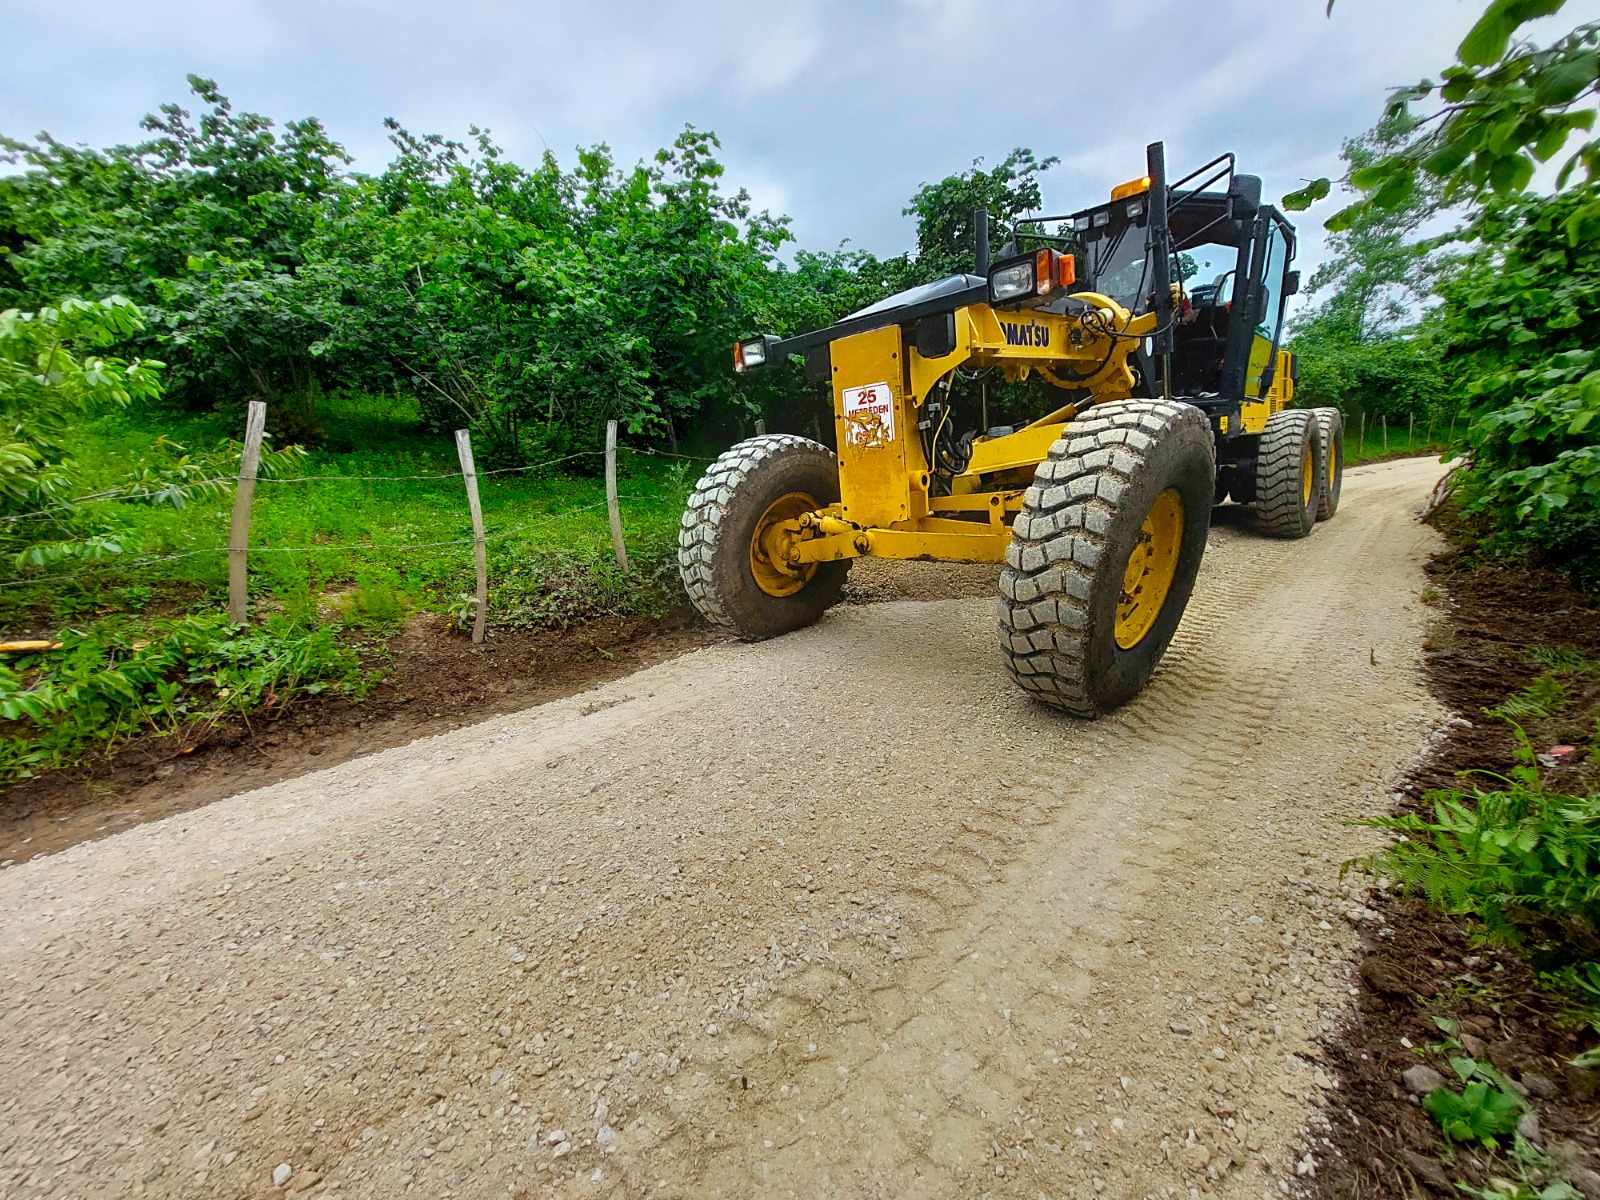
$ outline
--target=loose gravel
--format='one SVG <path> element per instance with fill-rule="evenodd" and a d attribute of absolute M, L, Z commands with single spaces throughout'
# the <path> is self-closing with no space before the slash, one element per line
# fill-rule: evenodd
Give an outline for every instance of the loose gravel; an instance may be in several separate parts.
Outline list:
<path fill-rule="evenodd" d="M 1231 522 L 1216 528 L 1190 612 L 1152 688 L 1112 718 L 1086 725 L 1029 703 L 997 661 L 992 600 L 898 602 L 834 609 L 817 626 L 763 645 L 717 645 L 567 699 L 352 761 L 0 872 L 0 975 L 7 1052 L 0 1070 L 0 1196 L 965 1196 L 1260 1197 L 1317 1168 L 1316 1131 L 1338 1104 L 1317 1045 L 1349 1005 L 1356 930 L 1373 919 L 1356 877 L 1339 881 L 1340 861 L 1377 843 L 1351 819 L 1378 812 L 1442 720 L 1418 679 L 1423 564 L 1435 537 L 1413 520 L 1440 468 L 1415 459 L 1349 471 L 1340 515 L 1303 542 L 1268 541 Z"/>

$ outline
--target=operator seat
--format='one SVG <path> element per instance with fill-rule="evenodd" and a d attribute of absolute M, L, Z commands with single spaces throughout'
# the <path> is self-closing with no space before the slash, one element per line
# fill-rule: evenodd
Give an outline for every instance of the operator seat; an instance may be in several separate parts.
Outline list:
<path fill-rule="evenodd" d="M 1192 319 L 1187 321 L 1180 319 L 1174 327 L 1173 387 L 1182 394 L 1218 393 L 1221 389 L 1222 373 L 1232 306 L 1227 301 L 1228 290 L 1225 286 L 1232 275 L 1231 270 L 1209 284 L 1199 285 L 1188 291 Z"/>

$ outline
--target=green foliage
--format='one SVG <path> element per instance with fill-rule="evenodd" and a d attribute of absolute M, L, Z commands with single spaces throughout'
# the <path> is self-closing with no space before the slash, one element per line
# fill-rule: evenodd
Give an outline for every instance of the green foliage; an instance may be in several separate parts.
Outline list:
<path fill-rule="evenodd" d="M 1535 678 L 1528 687 L 1497 706 L 1486 710 L 1487 715 L 1514 722 L 1548 718 L 1564 712 L 1569 703 L 1564 684 L 1554 672 L 1547 672 Z"/>
<path fill-rule="evenodd" d="M 1445 200 L 1509 197 L 1527 190 L 1538 166 L 1564 152 L 1573 136 L 1593 130 L 1595 112 L 1593 100 L 1600 86 L 1600 24 L 1581 25 L 1544 48 L 1512 40 L 1528 21 L 1560 12 L 1565 0 L 1493 0 L 1457 50 L 1457 62 L 1443 71 L 1442 77 L 1395 90 L 1386 112 L 1412 120 L 1413 134 L 1377 160 L 1350 171 L 1347 182 L 1368 195 L 1329 219 L 1329 230 L 1345 229 L 1363 211 L 1395 209 L 1408 203 L 1417 189 L 1438 180 Z M 1600 179 L 1600 139 L 1581 141 L 1562 166 L 1556 183 L 1563 188 L 1579 171 L 1590 183 Z M 1320 180 L 1284 200 L 1289 209 L 1303 209 L 1329 193 L 1328 181 Z M 1411 106 L 1427 101 L 1432 108 L 1418 118 Z"/>
<path fill-rule="evenodd" d="M 348 622 L 370 630 L 392 629 L 403 621 L 408 611 L 408 599 L 397 585 L 397 577 L 393 571 L 379 566 L 363 566 L 357 569 L 357 585 L 346 598 L 342 607 L 344 617 Z"/>
<path fill-rule="evenodd" d="M 741 382 L 728 368 L 728 346 L 755 327 L 790 332 L 800 323 L 824 323 L 904 285 L 905 260 L 886 266 L 861 253 L 801 257 L 793 270 L 775 256 L 789 238 L 787 220 L 752 210 L 747 193 L 724 191 L 715 135 L 689 128 L 650 161 L 622 170 L 604 145 L 582 151 L 569 171 L 549 153 L 531 170 L 506 161 L 486 130 L 472 129 L 470 145 L 388 124 L 397 156 L 377 177 L 347 174 L 344 150 L 312 119 L 277 126 L 261 114 L 237 114 L 212 81 L 190 77 L 200 115 L 171 104 L 143 122 L 151 138 L 137 145 L 85 151 L 52 140 L 0 143 L 24 171 L 0 178 L 0 297 L 38 305 L 62 295 L 129 295 L 145 309 L 149 326 L 122 339 L 140 353 L 158 346 L 170 365 L 171 394 L 198 409 L 264 399 L 279 440 L 318 440 L 327 432 L 317 407 L 334 388 L 413 391 L 430 429 L 474 428 L 484 462 L 550 457 L 593 443 L 605 419 L 619 419 L 633 434 L 670 441 L 676 430 L 765 410 L 780 400 L 770 379 Z"/>
<path fill-rule="evenodd" d="M 213 613 L 147 622 L 104 619 L 84 629 L 70 629 L 61 634 L 62 650 L 21 656 L 0 667 L 0 785 L 76 761 L 94 745 L 111 742 L 146 730 L 178 734 L 232 714 L 287 704 L 296 697 L 334 687 L 359 695 L 368 685 L 353 651 L 340 645 L 329 630 L 310 628 L 280 616 L 255 629 L 231 627 L 223 613 Z"/>
<path fill-rule="evenodd" d="M 72 495 L 78 479 L 69 452 L 69 435 L 76 422 L 93 413 L 159 395 L 161 362 L 102 357 L 94 352 L 143 328 L 138 308 L 118 296 L 95 302 L 69 299 L 30 313 L 11 308 L 0 314 L 0 552 L 8 553 L 18 569 L 66 558 L 96 558 L 119 552 L 119 545 L 105 533 L 85 531 L 75 519 L 79 507 Z"/>
<path fill-rule="evenodd" d="M 316 329 L 297 287 L 304 245 L 320 218 L 322 201 L 340 186 L 340 170 L 348 160 L 315 119 L 289 122 L 277 133 L 271 120 L 257 114 L 236 114 L 212 81 L 189 76 L 191 91 L 206 106 L 196 118 L 174 103 L 143 119 L 146 142 L 100 150 L 70 147 L 46 136 L 36 143 L 0 139 L 0 148 L 27 170 L 0 180 L 0 240 L 15 245 L 0 268 L 0 296 L 9 289 L 19 303 L 40 304 L 62 295 L 126 295 L 145 308 L 150 328 L 128 345 L 144 353 L 156 345 L 170 364 L 173 393 L 197 405 L 252 398 L 269 399 L 278 430 L 296 438 L 315 431 L 306 421 L 306 393 L 314 377 L 308 348 Z"/>
<path fill-rule="evenodd" d="M 1550 792 L 1541 783 L 1531 744 L 1514 724 L 1519 743 L 1518 764 L 1507 778 L 1491 776 L 1500 786 L 1491 790 L 1431 792 L 1425 799 L 1433 806 L 1432 819 L 1416 814 L 1378 818 L 1369 823 L 1404 835 L 1392 847 L 1360 863 L 1363 870 L 1390 875 L 1407 889 L 1421 890 L 1432 904 L 1448 912 L 1480 919 L 1488 936 L 1505 943 L 1528 944 L 1541 971 L 1556 972 L 1572 966 L 1586 978 L 1600 959 L 1600 793 L 1582 798 Z"/>
<path fill-rule="evenodd" d="M 1291 325 L 1291 347 L 1301 358 L 1296 402 L 1303 406 L 1333 406 L 1349 414 L 1365 413 L 1395 417 L 1415 414 L 1442 415 L 1449 389 L 1429 325 L 1421 318 L 1436 281 L 1453 261 L 1434 244 L 1417 240 L 1420 227 L 1437 213 L 1441 202 L 1438 187 L 1418 189 L 1396 209 L 1364 209 L 1342 230 L 1328 234 L 1330 258 L 1315 271 L 1304 291 L 1312 303 Z M 1412 126 L 1402 117 L 1389 117 L 1365 135 L 1345 141 L 1341 155 L 1352 171 L 1364 168 L 1406 137 Z"/>
<path fill-rule="evenodd" d="M 1437 1089 L 1423 1098 L 1423 1106 L 1435 1119 L 1448 1140 L 1459 1143 L 1479 1142 L 1492 1146 L 1501 1138 L 1515 1133 L 1518 1121 L 1529 1106 L 1504 1077 L 1492 1067 L 1465 1056 L 1451 1056 L 1451 1067 L 1466 1086 L 1458 1093 L 1447 1087 Z"/>
<path fill-rule="evenodd" d="M 1528 658 L 1554 673 L 1571 674 L 1600 675 L 1600 661 L 1570 647 L 1536 645 L 1527 650 Z"/>
<path fill-rule="evenodd" d="M 1443 302 L 1426 332 L 1463 420 L 1455 452 L 1472 460 L 1461 492 L 1470 509 L 1488 518 L 1491 551 L 1537 553 L 1567 569 L 1580 583 L 1600 582 L 1600 371 L 1592 335 L 1600 302 L 1600 139 L 1581 140 L 1592 129 L 1600 87 L 1600 23 L 1580 25 L 1542 48 L 1516 38 L 1526 22 L 1561 11 L 1563 0 L 1492 0 L 1440 78 L 1395 91 L 1384 118 L 1394 134 L 1364 159 L 1349 158 L 1344 183 L 1364 196 L 1325 222 L 1338 238 L 1416 210 L 1420 198 L 1431 204 L 1468 203 L 1476 207 L 1466 229 L 1452 240 L 1467 251 L 1434 283 Z M 1575 134 L 1580 140 L 1556 176 L 1556 194 L 1527 196 L 1538 166 L 1566 152 Z M 1324 179 L 1285 202 L 1303 208 L 1331 190 Z"/>
<path fill-rule="evenodd" d="M 1471 509 L 1488 514 L 1507 549 L 1531 546 L 1591 579 L 1600 571 L 1600 370 L 1591 333 L 1600 319 L 1600 184 L 1586 184 L 1552 196 L 1487 205 L 1464 234 L 1483 249 L 1440 287 L 1444 300 L 1439 342 L 1465 383 L 1467 416 L 1462 447 L 1473 468 L 1463 493 Z"/>
<path fill-rule="evenodd" d="M 1017 148 L 990 171 L 984 171 L 978 159 L 969 170 L 920 187 L 903 214 L 917 217 L 918 247 L 912 282 L 923 282 L 974 270 L 976 235 L 974 216 L 979 207 L 989 210 L 997 248 L 1002 232 L 1023 216 L 1037 211 L 1042 201 L 1038 176 L 1060 162 L 1056 157 L 1037 159 L 1031 150 Z"/>

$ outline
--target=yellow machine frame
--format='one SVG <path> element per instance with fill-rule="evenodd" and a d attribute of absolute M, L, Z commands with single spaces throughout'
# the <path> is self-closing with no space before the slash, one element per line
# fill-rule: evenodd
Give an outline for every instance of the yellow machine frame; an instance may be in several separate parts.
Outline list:
<path fill-rule="evenodd" d="M 832 387 L 840 470 L 841 502 L 776 523 L 762 531 L 763 547 L 770 560 L 792 566 L 866 556 L 985 563 L 1002 563 L 1011 534 L 1010 524 L 1033 472 L 1073 418 L 1096 402 L 1129 396 L 1136 381 L 1127 361 L 1136 343 L 1154 328 L 1155 313 L 1134 316 L 1104 294 L 1076 293 L 1094 317 L 1029 310 L 1002 313 L 980 303 L 955 312 L 956 346 L 948 355 L 925 359 L 894 324 L 835 340 L 831 345 Z M 976 440 L 967 469 L 953 479 L 950 496 L 932 495 L 930 466 L 917 430 L 921 411 L 935 387 L 955 368 L 970 365 L 999 368 L 1009 381 L 1020 381 L 1033 372 L 1062 387 L 1055 370 L 1071 370 L 1074 400 L 1006 436 Z M 1293 397 L 1289 352 L 1278 350 L 1279 362 L 1266 396 L 1243 400 L 1240 433 L 1257 434 Z M 1273 344 L 1257 335 L 1251 353 L 1251 378 L 1259 378 Z M 983 476 L 1000 477 L 1007 486 L 983 490 Z M 880 387 L 884 393 L 860 402 L 859 392 Z"/>

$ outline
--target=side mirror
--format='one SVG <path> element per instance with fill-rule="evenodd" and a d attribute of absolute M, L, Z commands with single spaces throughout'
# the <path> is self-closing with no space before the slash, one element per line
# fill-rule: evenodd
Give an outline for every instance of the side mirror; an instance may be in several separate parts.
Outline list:
<path fill-rule="evenodd" d="M 1232 216 L 1237 219 L 1254 218 L 1261 205 L 1262 182 L 1258 176 L 1237 174 L 1232 177 L 1227 196 L 1232 203 Z"/>
<path fill-rule="evenodd" d="M 1299 293 L 1301 282 L 1301 273 L 1297 270 L 1287 272 L 1284 291 L 1285 296 L 1293 296 Z"/>

